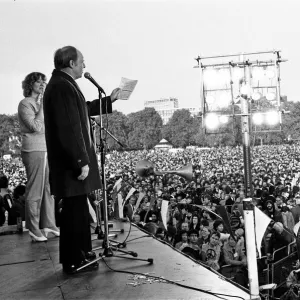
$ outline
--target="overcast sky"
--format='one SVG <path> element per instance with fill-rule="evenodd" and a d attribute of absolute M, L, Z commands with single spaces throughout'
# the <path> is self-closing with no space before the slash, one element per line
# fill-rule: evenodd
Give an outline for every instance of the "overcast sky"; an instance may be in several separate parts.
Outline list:
<path fill-rule="evenodd" d="M 21 82 L 28 73 L 35 71 L 43 72 L 49 80 L 53 69 L 53 54 L 56 49 L 68 45 L 76 46 L 84 55 L 86 64 L 86 71 L 90 72 L 108 94 L 119 85 L 121 77 L 139 80 L 136 88 L 129 101 L 119 101 L 113 106 L 126 114 L 143 109 L 144 101 L 170 97 L 178 97 L 180 107 L 200 107 L 200 78 L 199 69 L 192 68 L 196 65 L 195 59 L 198 55 L 203 56 L 221 55 L 272 50 L 282 50 L 282 57 L 289 61 L 281 64 L 282 94 L 288 96 L 288 100 L 298 101 L 299 70 L 300 0 L 275 0 L 271 1 L 225 0 L 140 1 L 64 0 L 0 0 L 0 88 L 1 92 L 0 113 L 12 114 L 16 112 L 18 103 L 22 98 Z M 83 77 L 77 81 L 86 97 L 86 101 L 97 97 L 97 89 Z"/>

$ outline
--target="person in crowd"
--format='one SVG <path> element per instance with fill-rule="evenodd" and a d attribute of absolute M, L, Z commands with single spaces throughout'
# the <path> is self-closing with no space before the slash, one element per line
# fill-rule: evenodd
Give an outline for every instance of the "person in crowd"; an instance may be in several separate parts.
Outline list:
<path fill-rule="evenodd" d="M 127 217 L 131 222 L 133 219 L 134 206 L 136 202 L 136 197 L 135 195 L 131 195 L 129 199 L 127 204 L 124 205 L 123 213 L 124 217 Z"/>
<path fill-rule="evenodd" d="M 202 245 L 207 244 L 209 243 L 211 234 L 211 230 L 207 227 L 203 227 L 202 230 L 199 231 L 199 236 L 198 243 L 199 247 L 202 247 Z"/>
<path fill-rule="evenodd" d="M 8 186 L 9 181 L 6 175 L 2 174 L 0 176 L 0 226 L 2 226 L 4 225 L 6 221 L 6 216 L 5 214 L 7 211 L 8 215 L 9 215 L 13 202 Z"/>
<path fill-rule="evenodd" d="M 180 232 L 181 240 L 175 244 L 175 248 L 181 251 L 186 247 L 189 247 L 190 245 L 188 238 L 188 231 L 182 231 Z"/>
<path fill-rule="evenodd" d="M 133 216 L 133 223 L 142 228 L 144 227 L 145 223 L 142 222 L 141 219 L 140 215 L 137 213 L 136 212 Z"/>
<path fill-rule="evenodd" d="M 284 227 L 288 228 L 292 233 L 295 225 L 294 218 L 290 210 L 287 206 L 283 206 L 281 209 L 281 211 L 283 222 Z"/>
<path fill-rule="evenodd" d="M 280 211 L 275 208 L 275 205 L 272 200 L 267 200 L 265 203 L 265 208 L 264 213 L 271 218 L 274 222 L 278 222 L 283 223 L 282 215 Z"/>
<path fill-rule="evenodd" d="M 200 228 L 200 220 L 198 215 L 197 214 L 193 214 L 192 217 L 192 221 L 189 226 L 190 231 L 191 230 L 193 229 L 199 232 Z"/>
<path fill-rule="evenodd" d="M 177 228 L 177 232 L 174 239 L 174 245 L 180 241 L 181 239 L 181 234 L 183 231 L 188 232 L 189 230 L 189 224 L 185 222 L 182 222 L 179 228 Z"/>
<path fill-rule="evenodd" d="M 298 270 L 292 270 L 287 278 L 286 282 L 286 286 L 289 288 L 296 288 L 298 290 L 300 289 L 300 269 L 296 269 Z M 297 292 L 298 295 L 298 291 Z"/>
<path fill-rule="evenodd" d="M 287 254 L 287 249 L 286 247 L 294 241 L 294 233 L 288 229 L 284 227 L 282 223 L 278 222 L 272 222 L 267 230 L 265 242 L 265 251 L 269 260 L 272 260 L 274 251 L 282 248 L 285 247 L 282 251 L 276 252 L 276 256 L 274 258 L 276 261 L 286 256 Z"/>
<path fill-rule="evenodd" d="M 296 194 L 295 197 L 295 206 L 291 208 L 291 212 L 294 218 L 294 220 L 295 224 L 299 222 L 300 220 L 300 195 Z"/>
<path fill-rule="evenodd" d="M 19 185 L 17 186 L 16 186 L 13 192 L 13 203 L 8 215 L 8 225 L 13 225 L 17 224 L 17 219 L 20 217 L 24 222 L 25 220 L 25 196 L 26 189 L 25 185 Z"/>
<path fill-rule="evenodd" d="M 206 264 L 212 268 L 217 271 L 221 268 L 219 262 L 221 254 L 220 233 L 218 232 L 213 232 L 210 237 L 210 239 L 209 243 L 202 245 L 201 252 L 201 260 L 206 263 Z"/>
<path fill-rule="evenodd" d="M 45 134 L 43 106 L 43 95 L 46 83 L 46 76 L 38 72 L 34 72 L 27 75 L 22 83 L 24 99 L 19 102 L 18 109 L 18 116 L 22 138 L 22 142 L 21 157 L 26 170 L 27 180 L 25 198 L 25 215 L 26 227 L 29 231 L 32 241 L 41 242 L 47 241 L 47 237 L 49 233 L 59 236 L 61 231 L 56 227 L 55 216 L 54 199 L 51 195 L 50 190 L 48 161 Z"/>
<path fill-rule="evenodd" d="M 286 207 L 286 205 L 284 197 L 280 195 L 278 195 L 275 200 L 275 202 L 273 200 L 273 203 L 275 203 L 275 208 L 280 211 L 282 211 L 282 208 L 285 207 Z"/>
<path fill-rule="evenodd" d="M 97 99 L 91 102 L 86 102 L 76 80 L 82 77 L 85 66 L 84 58 L 81 52 L 72 46 L 66 46 L 56 51 L 54 57 L 54 70 L 45 91 L 44 96 L 45 131 L 49 165 L 51 190 L 54 195 L 63 199 L 60 227 L 61 232 L 59 249 L 60 259 L 64 272 L 71 274 L 77 271 L 78 267 L 83 266 L 96 256 L 92 253 L 91 236 L 87 198 L 88 193 L 101 188 L 101 183 L 91 127 L 90 116 L 99 115 L 101 102 Z M 117 101 L 120 89 L 114 89 L 110 96 L 101 99 L 102 113 L 112 113 L 112 102 Z M 98 263 L 93 263 L 82 270 L 97 269 Z"/>
<path fill-rule="evenodd" d="M 230 235 L 231 234 L 226 233 L 225 230 L 224 224 L 223 220 L 219 219 L 218 219 L 214 221 L 213 226 L 213 232 L 219 232 L 220 234 L 220 242 L 222 243 L 227 240 Z"/>
<path fill-rule="evenodd" d="M 222 250 L 224 262 L 225 265 L 229 265 L 231 267 L 229 268 L 224 268 L 222 273 L 222 269 L 221 268 L 221 272 L 224 276 L 233 278 L 234 281 L 240 280 L 238 281 L 245 283 L 247 282 L 247 271 L 245 267 L 247 266 L 247 260 L 246 256 L 244 252 L 244 245 L 240 243 L 236 242 L 238 241 L 238 236 L 234 235 L 236 236 L 230 236 L 228 240 L 224 244 Z M 245 278 L 242 281 L 240 277 L 241 276 Z M 229 270 L 230 274 L 227 274 Z M 241 285 L 245 286 L 245 284 Z M 227 272 L 226 274 L 224 273 Z"/>
<path fill-rule="evenodd" d="M 196 229 L 192 229 L 189 231 L 189 235 L 190 247 L 195 250 L 199 253 L 200 252 L 200 248 L 198 244 L 199 235 L 199 231 L 195 230 Z"/>

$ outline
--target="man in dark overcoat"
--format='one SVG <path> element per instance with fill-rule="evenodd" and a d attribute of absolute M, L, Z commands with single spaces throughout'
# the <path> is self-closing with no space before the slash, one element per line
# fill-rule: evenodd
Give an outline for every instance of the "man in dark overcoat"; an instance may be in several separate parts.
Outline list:
<path fill-rule="evenodd" d="M 100 115 L 100 103 L 98 99 L 87 103 L 75 80 L 82 77 L 85 65 L 82 53 L 72 46 L 66 46 L 56 51 L 54 57 L 55 68 L 44 94 L 44 110 L 45 132 L 48 156 L 51 193 L 57 197 L 63 199 L 63 204 L 60 219 L 60 260 L 66 273 L 74 273 L 77 268 L 87 263 L 89 256 L 93 256 L 91 241 L 91 234 L 89 220 L 89 212 L 87 200 L 87 194 L 101 188 L 101 184 L 97 159 L 95 151 L 90 116 Z M 110 96 L 101 100 L 103 113 L 112 113 L 112 104 L 117 98 L 119 94 L 119 89 L 114 89 Z M 98 265 L 94 264 L 90 269 Z"/>

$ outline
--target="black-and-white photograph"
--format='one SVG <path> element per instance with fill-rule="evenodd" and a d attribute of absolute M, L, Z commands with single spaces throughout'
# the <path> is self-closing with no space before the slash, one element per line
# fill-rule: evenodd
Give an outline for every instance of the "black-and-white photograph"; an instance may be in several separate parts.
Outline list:
<path fill-rule="evenodd" d="M 300 104 L 298 90 L 299 51 L 297 39 L 300 34 L 300 2 L 295 0 L 12 0 L 0 0 L 0 91 L 0 300 L 143 299 L 168 300 L 289 300 L 300 299 Z"/>

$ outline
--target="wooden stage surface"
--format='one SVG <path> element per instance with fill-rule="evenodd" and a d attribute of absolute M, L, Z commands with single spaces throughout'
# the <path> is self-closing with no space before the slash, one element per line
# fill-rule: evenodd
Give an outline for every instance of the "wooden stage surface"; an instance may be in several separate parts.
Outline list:
<path fill-rule="evenodd" d="M 144 273 L 171 280 L 177 283 L 210 292 L 230 295 L 235 297 L 224 296 L 218 295 L 224 299 L 250 299 L 249 293 L 245 290 L 202 265 L 198 263 L 166 244 L 154 238 L 135 226 L 131 226 L 126 248 L 122 249 L 137 252 L 139 258 L 153 258 L 153 265 L 147 262 L 130 260 L 122 257 L 109 257 L 99 260 L 99 266 L 98 270 L 81 272 L 73 275 L 67 275 L 62 272 L 62 268 L 59 262 L 59 239 L 51 235 L 45 243 L 32 243 L 28 233 L 4 235 L 0 235 L 0 300 L 15 300 L 24 299 L 28 300 L 45 299 L 61 300 L 78 299 L 195 299 L 207 300 L 220 298 L 203 292 L 163 282 L 163 280 L 158 280 L 112 271 L 108 266 L 115 270 Z M 124 233 L 118 233 L 117 241 L 124 242 L 131 224 L 113 220 L 113 230 L 124 229 Z M 98 240 L 96 235 L 93 235 L 93 247 L 95 248 L 102 245 L 102 241 Z M 113 252 L 117 255 L 122 256 L 121 252 Z M 97 255 L 104 250 L 96 250 Z"/>

